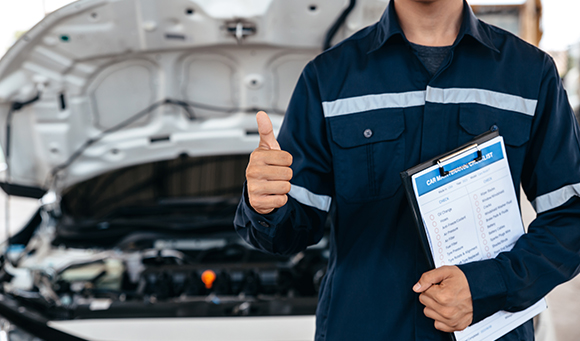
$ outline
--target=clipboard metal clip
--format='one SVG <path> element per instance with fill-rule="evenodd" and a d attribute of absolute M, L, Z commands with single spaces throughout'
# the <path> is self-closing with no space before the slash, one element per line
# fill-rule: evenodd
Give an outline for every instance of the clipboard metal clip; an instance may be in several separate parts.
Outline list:
<path fill-rule="evenodd" d="M 438 166 L 439 164 L 439 169 L 441 177 L 445 177 L 455 170 L 460 168 L 473 162 L 478 162 L 483 159 L 483 155 L 481 150 L 479 149 L 478 144 L 472 144 L 460 150 L 438 160 L 437 161 Z M 441 164 L 456 157 L 461 154 L 465 153 L 474 148 L 477 148 L 477 156 L 472 160 L 471 160 L 465 164 L 459 166 L 453 169 L 445 171 L 444 167 L 446 166 Z"/>

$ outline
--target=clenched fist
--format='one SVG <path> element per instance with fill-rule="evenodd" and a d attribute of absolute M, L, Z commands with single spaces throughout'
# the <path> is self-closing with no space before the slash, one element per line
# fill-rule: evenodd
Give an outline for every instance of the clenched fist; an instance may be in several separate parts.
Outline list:
<path fill-rule="evenodd" d="M 274 135 L 272 124 L 268 116 L 265 112 L 260 112 L 256 115 L 260 139 L 258 148 L 251 154 L 250 159 L 246 172 L 247 186 L 249 202 L 256 212 L 263 214 L 267 214 L 285 205 L 288 199 L 287 195 L 290 191 L 291 187 L 290 181 L 293 175 L 291 167 L 292 163 L 292 155 L 287 152 L 282 151 Z"/>

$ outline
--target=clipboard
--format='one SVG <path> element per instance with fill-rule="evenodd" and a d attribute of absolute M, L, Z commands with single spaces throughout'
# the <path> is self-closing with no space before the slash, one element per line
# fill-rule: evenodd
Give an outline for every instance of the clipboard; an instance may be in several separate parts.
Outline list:
<path fill-rule="evenodd" d="M 504 142 L 498 130 L 484 133 L 458 148 L 413 167 L 400 174 L 427 260 L 432 269 L 446 265 L 456 265 L 494 258 L 501 252 L 510 251 L 520 237 L 525 233 L 518 202 L 510 171 Z M 517 313 L 499 312 L 469 327 L 463 331 L 450 334 L 454 341 L 479 341 L 496 340 L 535 316 L 548 307 L 543 299 L 527 309 Z"/>
<path fill-rule="evenodd" d="M 477 155 L 474 157 L 474 161 L 481 160 L 483 152 L 477 147 L 499 136 L 499 130 L 494 131 L 490 131 L 476 137 L 471 141 L 449 152 L 431 159 L 400 173 L 405 193 L 411 207 L 413 217 L 421 239 L 421 243 L 429 264 L 432 269 L 436 268 L 434 260 L 431 253 L 427 235 L 423 225 L 423 221 L 420 214 L 419 204 L 414 195 L 414 191 L 412 181 L 412 176 L 438 164 L 440 171 L 440 176 L 447 176 L 451 170 L 450 167 L 445 168 L 445 162 L 450 160 L 467 152 L 475 150 Z"/>

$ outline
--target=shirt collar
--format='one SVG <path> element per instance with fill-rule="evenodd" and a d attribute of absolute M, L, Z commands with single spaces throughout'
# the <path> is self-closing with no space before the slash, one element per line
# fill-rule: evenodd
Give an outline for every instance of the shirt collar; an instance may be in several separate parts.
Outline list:
<path fill-rule="evenodd" d="M 468 3 L 464 0 L 463 19 L 459 34 L 453 46 L 455 46 L 463 39 L 465 35 L 469 35 L 488 48 L 500 54 L 500 52 L 493 43 L 487 31 L 483 28 L 481 23 L 475 15 Z M 394 0 L 390 0 L 387 8 L 378 24 L 377 34 L 373 43 L 368 53 L 371 53 L 377 50 L 387 43 L 393 36 L 398 35 L 405 37 L 402 28 L 401 28 L 395 11 Z"/>

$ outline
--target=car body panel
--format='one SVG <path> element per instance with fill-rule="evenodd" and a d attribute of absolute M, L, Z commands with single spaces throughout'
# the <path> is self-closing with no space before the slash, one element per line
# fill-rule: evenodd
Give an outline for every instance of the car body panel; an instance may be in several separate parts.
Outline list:
<path fill-rule="evenodd" d="M 4 182 L 59 192 L 69 186 L 111 170 L 154 161 L 172 159 L 183 153 L 194 156 L 248 153 L 257 146 L 255 111 L 264 109 L 271 114 L 274 126 L 278 129 L 294 86 L 305 64 L 320 53 L 327 31 L 348 5 L 348 0 L 307 1 L 303 0 L 206 1 L 202 0 L 80 0 L 50 14 L 17 42 L 0 61 L 0 117 L 5 123 L 14 102 L 26 102 L 40 94 L 39 100 L 15 112 L 11 121 L 10 146 L 6 145 L 7 131 L 0 129 L 0 140 L 4 149 L 19 157 L 9 157 L 10 170 Z M 388 2 L 379 0 L 360 0 L 335 40 L 342 39 L 379 18 Z M 167 100 L 184 101 L 190 105 L 189 111 L 176 104 L 163 103 Z M 123 124 L 156 103 L 160 104 L 131 122 Z"/>
<path fill-rule="evenodd" d="M 132 341 L 185 340 L 222 341 L 230 340 L 245 341 L 306 341 L 314 339 L 315 325 L 315 316 L 292 316 L 290 317 L 244 317 L 232 318 L 154 319 L 100 320 L 49 322 L 50 327 L 88 340 L 103 341 L 116 341 L 121 340 Z"/>

